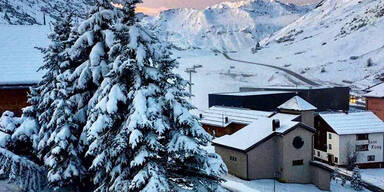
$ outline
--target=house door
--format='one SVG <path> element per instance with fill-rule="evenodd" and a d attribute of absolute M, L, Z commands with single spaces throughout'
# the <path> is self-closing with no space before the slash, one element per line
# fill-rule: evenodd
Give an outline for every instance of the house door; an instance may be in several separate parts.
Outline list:
<path fill-rule="evenodd" d="M 328 163 L 331 165 L 335 164 L 334 163 L 334 155 L 328 154 Z"/>

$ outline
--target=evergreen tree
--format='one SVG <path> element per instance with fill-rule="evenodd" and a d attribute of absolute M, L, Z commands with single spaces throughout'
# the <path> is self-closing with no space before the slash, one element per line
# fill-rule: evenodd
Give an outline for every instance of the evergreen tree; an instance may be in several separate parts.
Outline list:
<path fill-rule="evenodd" d="M 90 165 L 87 159 L 93 157 L 84 157 L 87 150 L 88 144 L 84 127 L 86 125 L 90 109 L 89 104 L 92 97 L 110 69 L 110 61 L 108 53 L 113 45 L 114 38 L 114 34 L 111 27 L 116 17 L 114 9 L 108 0 L 97 0 L 95 5 L 88 19 L 84 21 L 78 26 L 76 31 L 78 35 L 69 51 L 70 59 L 72 63 L 69 65 L 74 67 L 70 67 L 60 75 L 60 79 L 63 93 L 66 99 L 61 102 L 67 106 L 61 106 L 64 111 L 68 111 L 65 118 L 67 123 L 72 126 L 68 129 L 75 131 L 73 143 L 79 143 L 73 148 L 77 150 L 83 161 L 78 161 L 79 166 L 81 162 L 82 167 L 88 169 Z M 84 186 L 88 191 L 90 186 Z"/>
<path fill-rule="evenodd" d="M 172 72 L 176 65 L 170 54 L 161 43 L 135 21 L 134 10 L 135 6 L 139 1 L 132 0 L 119 2 L 124 6 L 121 10 L 116 10 L 119 20 L 114 26 L 115 34 L 115 44 L 108 55 L 110 59 L 114 59 L 113 65 L 90 102 L 90 112 L 86 128 L 90 145 L 87 155 L 95 156 L 91 168 L 95 173 L 94 183 L 98 186 L 97 191 L 179 191 L 191 189 L 196 191 L 218 191 L 222 190 L 219 184 L 221 174 L 226 172 L 226 168 L 219 156 L 215 154 L 209 154 L 201 147 L 208 144 L 211 138 L 202 128 L 195 117 L 188 112 L 193 108 L 184 98 L 189 95 L 185 90 L 186 82 Z"/>
<path fill-rule="evenodd" d="M 50 47 L 43 49 L 44 57 L 44 65 L 40 68 L 47 71 L 39 85 L 35 90 L 41 97 L 35 97 L 37 108 L 40 126 L 38 150 L 40 156 L 48 170 L 48 179 L 49 185 L 55 188 L 69 186 L 80 186 L 83 176 L 87 172 L 82 162 L 82 151 L 79 145 L 79 141 L 81 130 L 72 114 L 75 107 L 74 103 L 69 98 L 70 90 L 65 78 L 72 65 L 68 52 L 69 47 L 73 44 L 73 36 L 76 36 L 76 33 L 72 32 L 72 22 L 70 15 L 54 23 L 54 32 L 48 36 L 51 41 Z"/>
<path fill-rule="evenodd" d="M 356 190 L 357 191 L 361 191 L 362 189 L 361 180 L 361 176 L 359 168 L 356 166 L 353 170 L 353 172 L 351 182 L 352 188 Z"/>

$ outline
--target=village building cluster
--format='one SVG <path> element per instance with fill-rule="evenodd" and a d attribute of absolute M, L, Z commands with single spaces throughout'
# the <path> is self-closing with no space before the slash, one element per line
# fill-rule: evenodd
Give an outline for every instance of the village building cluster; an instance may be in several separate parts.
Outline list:
<path fill-rule="evenodd" d="M 312 183 L 324 190 L 330 190 L 330 179 L 332 171 L 325 163 L 331 166 L 338 166 L 342 167 L 355 166 L 362 168 L 384 168 L 384 122 L 379 118 L 381 109 L 384 109 L 384 105 L 380 104 L 384 99 L 384 91 L 373 91 L 366 94 L 368 103 L 373 101 L 373 95 L 375 104 L 367 105 L 367 109 L 355 108 L 350 108 L 349 101 L 350 101 L 349 88 L 345 87 L 287 88 L 241 88 L 240 92 L 209 94 L 209 109 L 200 112 L 201 123 L 206 130 L 215 137 L 213 144 L 217 153 L 220 154 L 227 166 L 230 173 L 238 177 L 249 180 L 256 179 L 274 178 L 283 182 L 302 183 Z"/>

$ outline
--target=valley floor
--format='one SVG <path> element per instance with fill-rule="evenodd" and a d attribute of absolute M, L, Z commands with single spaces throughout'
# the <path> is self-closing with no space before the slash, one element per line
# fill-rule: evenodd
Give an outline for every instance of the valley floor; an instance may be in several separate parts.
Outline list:
<path fill-rule="evenodd" d="M 238 178 L 231 175 L 227 175 L 223 178 L 227 180 L 223 185 L 224 187 L 233 192 L 269 192 L 274 191 L 274 181 L 270 179 L 265 179 L 248 181 L 242 180 Z M 309 184 L 294 184 L 280 183 L 276 181 L 275 184 L 275 191 L 278 192 L 320 192 L 323 190 L 318 189 L 315 185 Z M 351 192 L 356 191 L 352 188 L 348 182 L 345 186 L 341 186 L 341 181 L 335 182 L 337 181 L 331 181 L 331 192 Z M 362 191 L 368 191 L 367 189 Z"/>

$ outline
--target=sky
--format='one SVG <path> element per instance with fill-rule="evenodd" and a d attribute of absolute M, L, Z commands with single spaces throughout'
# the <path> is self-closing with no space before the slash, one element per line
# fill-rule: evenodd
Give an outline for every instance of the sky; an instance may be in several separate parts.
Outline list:
<path fill-rule="evenodd" d="M 157 14 L 161 11 L 173 8 L 199 8 L 199 9 L 207 7 L 221 2 L 228 1 L 242 1 L 240 0 L 143 0 L 143 4 L 138 5 L 138 11 L 153 15 Z M 305 4 L 312 3 L 317 1 L 319 0 L 282 0 L 283 2 L 287 2 L 299 4 Z"/>

